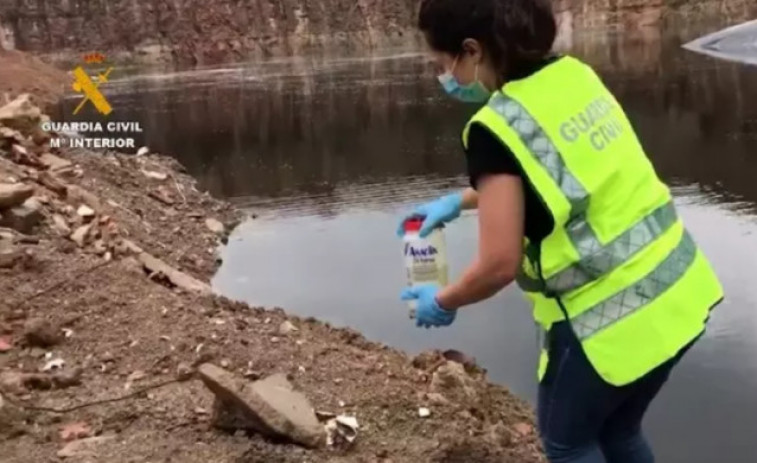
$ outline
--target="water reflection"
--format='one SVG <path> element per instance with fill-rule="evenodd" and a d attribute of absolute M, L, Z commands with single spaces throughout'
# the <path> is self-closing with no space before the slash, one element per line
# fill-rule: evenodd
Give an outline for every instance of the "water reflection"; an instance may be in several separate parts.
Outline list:
<path fill-rule="evenodd" d="M 141 142 L 161 152 L 177 154 L 188 168 L 214 194 L 229 197 L 286 195 L 292 192 L 327 194 L 339 182 L 357 183 L 429 173 L 447 177 L 462 173 L 463 163 L 459 147 L 459 132 L 472 108 L 455 104 L 442 96 L 424 59 L 412 55 L 402 58 L 371 61 L 314 62 L 305 60 L 252 65 L 202 74 L 186 73 L 164 78 L 126 80 L 110 90 L 117 120 L 140 120 L 147 129 Z M 757 86 L 757 68 L 744 67 L 679 50 L 680 40 L 672 36 L 662 43 L 646 37 L 623 41 L 605 37 L 574 44 L 573 52 L 595 65 L 628 111 L 651 157 L 666 179 L 682 183 L 696 183 L 730 201 L 757 202 L 757 185 L 753 180 L 757 159 L 753 154 L 757 141 Z M 60 116 L 70 114 L 71 100 Z M 98 117 L 89 113 L 80 118 Z"/>

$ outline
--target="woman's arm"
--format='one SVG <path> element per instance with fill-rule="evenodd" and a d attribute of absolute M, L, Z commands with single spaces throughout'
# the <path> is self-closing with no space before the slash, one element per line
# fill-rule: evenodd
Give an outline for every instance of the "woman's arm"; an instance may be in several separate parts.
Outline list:
<path fill-rule="evenodd" d="M 462 196 L 461 209 L 464 210 L 476 209 L 478 206 L 478 193 L 473 187 L 469 187 L 462 191 Z"/>
<path fill-rule="evenodd" d="M 520 177 L 506 174 L 493 174 L 482 177 L 478 183 L 478 192 L 467 196 L 469 202 L 463 204 L 476 204 L 478 208 L 479 224 L 479 249 L 477 258 L 468 268 L 457 282 L 442 289 L 437 295 L 437 302 L 444 309 L 456 309 L 489 298 L 506 286 L 514 279 L 522 258 L 522 251 L 524 215 L 524 196 Z"/>

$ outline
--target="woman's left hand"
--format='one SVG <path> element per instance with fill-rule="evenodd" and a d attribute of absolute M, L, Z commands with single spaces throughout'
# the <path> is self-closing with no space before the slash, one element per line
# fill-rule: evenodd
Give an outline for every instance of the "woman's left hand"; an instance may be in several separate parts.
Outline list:
<path fill-rule="evenodd" d="M 405 301 L 413 300 L 417 300 L 417 307 L 415 312 L 416 326 L 428 328 L 432 326 L 448 326 L 454 322 L 457 310 L 445 310 L 439 304 L 436 297 L 439 290 L 438 285 L 429 284 L 415 287 L 405 288 L 402 292 L 401 299 Z"/>

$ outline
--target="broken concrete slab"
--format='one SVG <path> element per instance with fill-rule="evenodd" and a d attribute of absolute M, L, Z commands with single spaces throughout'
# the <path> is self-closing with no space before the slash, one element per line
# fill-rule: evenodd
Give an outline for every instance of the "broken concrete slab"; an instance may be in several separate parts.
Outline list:
<path fill-rule="evenodd" d="M 131 249 L 140 251 L 137 256 L 142 265 L 151 272 L 162 274 L 173 284 L 183 289 L 202 294 L 211 294 L 212 292 L 210 285 L 172 267 L 161 260 L 143 251 L 137 246 L 130 242 L 126 244 Z"/>
<path fill-rule="evenodd" d="M 65 198 L 68 194 L 68 189 L 66 184 L 57 177 L 49 172 L 43 171 L 39 173 L 37 181 L 42 185 L 54 192 L 60 196 Z"/>
<path fill-rule="evenodd" d="M 29 198 L 24 203 L 19 206 L 4 210 L 0 219 L 0 226 L 10 228 L 24 234 L 28 234 L 32 232 L 35 226 L 42 220 L 43 216 L 41 212 L 41 204 L 33 198 Z"/>
<path fill-rule="evenodd" d="M 22 94 L 4 106 L 0 107 L 0 122 L 7 127 L 24 132 L 28 131 L 33 127 L 38 125 L 41 119 L 42 113 L 40 109 L 31 100 L 30 94 Z"/>
<path fill-rule="evenodd" d="M 66 169 L 72 166 L 71 162 L 50 153 L 44 153 L 39 157 L 41 163 L 47 167 L 51 171 L 55 172 Z"/>
<path fill-rule="evenodd" d="M 270 436 L 287 438 L 297 443 L 310 447 L 322 446 L 325 442 L 326 435 L 323 427 L 319 422 L 310 403 L 303 394 L 294 390 L 292 385 L 283 374 L 276 374 L 264 379 L 251 383 L 217 366 L 207 363 L 199 366 L 197 372 L 203 382 L 225 406 L 238 410 L 243 414 L 253 428 L 259 432 Z"/>
<path fill-rule="evenodd" d="M 83 247 L 86 243 L 86 241 L 90 231 L 95 224 L 91 223 L 89 224 L 83 225 L 79 227 L 70 235 L 70 239 L 76 243 L 79 247 Z"/>
<path fill-rule="evenodd" d="M 52 217 L 53 224 L 53 228 L 62 236 L 70 236 L 72 232 L 68 224 L 68 223 L 64 217 L 58 214 L 54 214 Z"/>
<path fill-rule="evenodd" d="M 0 209 L 6 209 L 18 206 L 22 204 L 34 194 L 34 187 L 30 185 L 19 183 L 14 184 L 0 183 Z"/>

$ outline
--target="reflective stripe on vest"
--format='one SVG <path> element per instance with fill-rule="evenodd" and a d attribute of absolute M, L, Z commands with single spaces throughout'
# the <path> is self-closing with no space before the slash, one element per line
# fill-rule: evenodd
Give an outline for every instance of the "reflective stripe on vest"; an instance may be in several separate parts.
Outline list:
<path fill-rule="evenodd" d="M 607 327 L 617 321 L 643 307 L 668 289 L 681 278 L 693 262 L 697 252 L 697 247 L 690 235 L 685 230 L 680 241 L 674 249 L 655 269 L 640 280 L 571 319 L 571 323 L 578 338 L 582 340 Z"/>
<path fill-rule="evenodd" d="M 606 245 L 602 245 L 586 218 L 590 197 L 586 190 L 569 170 L 555 146 L 538 123 L 521 104 L 497 91 L 488 102 L 489 107 L 502 117 L 517 134 L 529 151 L 539 162 L 557 184 L 571 206 L 570 219 L 564 228 L 580 258 L 575 263 L 544 280 L 532 278 L 520 271 L 517 278 L 518 285 L 525 291 L 559 295 L 567 293 L 595 280 L 617 268 L 656 239 L 677 222 L 677 216 L 672 202 L 666 203 L 650 213 Z M 527 250 L 526 254 L 533 257 L 534 253 Z"/>

